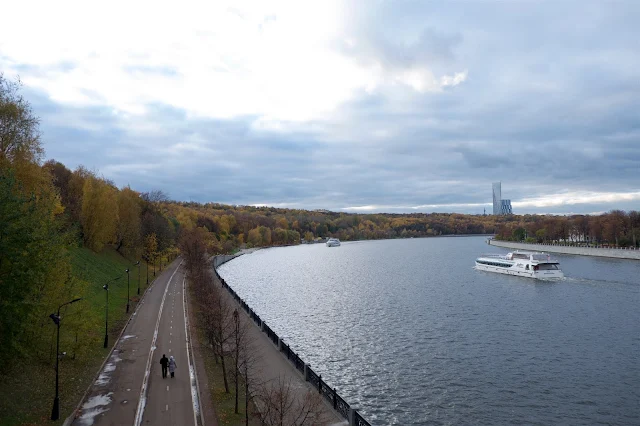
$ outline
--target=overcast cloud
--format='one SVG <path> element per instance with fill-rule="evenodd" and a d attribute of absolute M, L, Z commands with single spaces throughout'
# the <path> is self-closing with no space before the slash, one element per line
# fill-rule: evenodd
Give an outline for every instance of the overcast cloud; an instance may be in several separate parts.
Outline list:
<path fill-rule="evenodd" d="M 452 1 L 448 2 L 372 1 L 238 1 L 220 2 L 15 2 L 3 6 L 4 19 L 0 29 L 0 70 L 8 77 L 19 75 L 25 85 L 24 92 L 41 118 L 46 154 L 72 168 L 83 164 L 121 185 L 144 191 L 161 188 L 174 199 L 357 212 L 446 212 L 479 213 L 491 211 L 491 182 L 501 181 L 503 198 L 511 198 L 514 213 L 597 213 L 613 209 L 640 210 L 640 9 L 638 1 Z"/>

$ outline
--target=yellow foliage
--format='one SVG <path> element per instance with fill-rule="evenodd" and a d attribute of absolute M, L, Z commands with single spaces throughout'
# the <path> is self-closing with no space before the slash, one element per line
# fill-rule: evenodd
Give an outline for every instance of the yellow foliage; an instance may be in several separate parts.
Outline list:
<path fill-rule="evenodd" d="M 105 244 L 113 242 L 115 238 L 118 220 L 117 197 L 117 190 L 103 180 L 90 176 L 85 180 L 83 191 L 81 218 L 83 229 L 85 243 L 88 247 L 97 252 L 101 251 Z"/>

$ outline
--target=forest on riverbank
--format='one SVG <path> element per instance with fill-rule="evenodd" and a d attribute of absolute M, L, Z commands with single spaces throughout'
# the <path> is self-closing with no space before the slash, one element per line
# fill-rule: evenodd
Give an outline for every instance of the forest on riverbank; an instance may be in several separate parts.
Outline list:
<path fill-rule="evenodd" d="M 510 221 L 499 226 L 496 232 L 496 239 L 511 241 L 520 241 L 532 243 L 552 243 L 585 244 L 615 247 L 640 247 L 640 211 L 631 211 L 614 210 L 600 215 L 583 215 L 561 216 L 537 215 L 513 216 Z"/>

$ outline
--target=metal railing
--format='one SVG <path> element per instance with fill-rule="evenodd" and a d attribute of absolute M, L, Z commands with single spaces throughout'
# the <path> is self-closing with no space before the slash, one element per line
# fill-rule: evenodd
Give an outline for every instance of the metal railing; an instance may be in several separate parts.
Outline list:
<path fill-rule="evenodd" d="M 366 420 L 339 395 L 335 388 L 331 388 L 322 378 L 322 376 L 315 373 L 310 366 L 303 361 L 266 323 L 262 321 L 258 314 L 250 308 L 246 302 L 235 292 L 217 272 L 217 268 L 224 263 L 238 256 L 235 255 L 222 255 L 214 257 L 213 262 L 214 270 L 216 277 L 220 282 L 229 292 L 257 325 L 278 348 L 283 355 L 291 362 L 296 369 L 302 373 L 306 381 L 310 383 L 327 401 L 340 415 L 349 421 L 350 426 L 372 426 Z"/>

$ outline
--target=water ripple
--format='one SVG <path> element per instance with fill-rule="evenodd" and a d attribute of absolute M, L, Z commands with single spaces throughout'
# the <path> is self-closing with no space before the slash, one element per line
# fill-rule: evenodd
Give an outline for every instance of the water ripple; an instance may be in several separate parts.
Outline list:
<path fill-rule="evenodd" d="M 347 243 L 337 248 L 314 245 L 262 250 L 239 258 L 222 266 L 219 272 L 241 296 L 288 344 L 373 425 L 539 424 L 640 424 L 640 282 L 640 262 L 557 255 L 568 279 L 553 283 L 475 271 L 471 267 L 476 256 L 488 250 L 504 253 L 502 249 L 486 246 L 483 238 L 434 238 Z"/>

